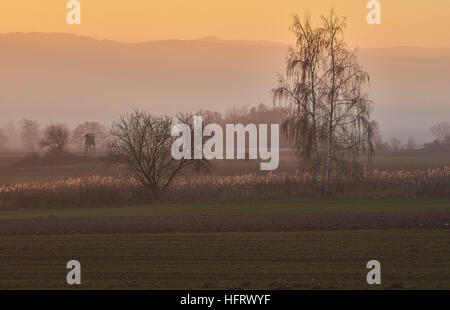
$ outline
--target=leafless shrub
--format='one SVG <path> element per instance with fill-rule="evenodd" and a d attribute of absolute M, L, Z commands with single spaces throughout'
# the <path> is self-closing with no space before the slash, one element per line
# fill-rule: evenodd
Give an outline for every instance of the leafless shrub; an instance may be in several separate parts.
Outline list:
<path fill-rule="evenodd" d="M 442 122 L 437 124 L 436 124 L 431 127 L 431 132 L 433 135 L 434 136 L 441 141 L 449 141 L 450 139 L 450 123 L 448 122 Z"/>
<path fill-rule="evenodd" d="M 168 117 L 155 117 L 145 112 L 137 110 L 130 114 L 124 115 L 113 125 L 110 140 L 107 144 L 108 155 L 106 156 L 106 160 L 112 163 L 125 164 L 131 177 L 136 180 L 153 194 L 165 191 L 176 175 L 187 168 L 208 169 L 210 163 L 205 160 L 191 160 L 187 159 L 175 160 L 171 154 L 171 147 L 176 138 L 171 135 L 171 130 L 174 123 L 172 119 Z M 190 115 L 179 115 L 178 120 L 183 123 L 188 124 L 192 123 Z M 193 129 L 192 124 L 189 128 Z"/>
<path fill-rule="evenodd" d="M 390 141 L 390 147 L 392 150 L 393 151 L 398 151 L 402 149 L 403 145 L 402 141 L 396 138 L 392 138 Z"/>
<path fill-rule="evenodd" d="M 69 142 L 70 130 L 65 125 L 61 124 L 54 124 L 46 127 L 44 131 L 44 137 L 40 141 L 40 147 L 48 149 L 51 152 L 62 153 Z"/>

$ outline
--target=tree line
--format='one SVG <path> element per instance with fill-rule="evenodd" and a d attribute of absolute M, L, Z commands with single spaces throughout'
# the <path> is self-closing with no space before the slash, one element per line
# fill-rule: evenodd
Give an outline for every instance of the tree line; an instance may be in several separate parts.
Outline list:
<path fill-rule="evenodd" d="M 70 144 L 74 149 L 82 149 L 83 135 L 87 133 L 94 133 L 100 141 L 104 141 L 108 135 L 108 131 L 105 126 L 97 122 L 85 122 L 77 126 L 74 130 L 70 130 L 67 125 L 60 123 L 51 124 L 41 128 L 41 126 L 36 120 L 22 119 L 19 123 L 19 129 L 16 128 L 14 122 L 10 122 L 6 125 L 4 130 L 0 129 L 0 147 L 5 148 L 10 139 L 20 140 L 23 148 L 28 152 L 32 153 L 41 150 L 46 150 L 50 152 L 62 152 L 66 151 Z"/>

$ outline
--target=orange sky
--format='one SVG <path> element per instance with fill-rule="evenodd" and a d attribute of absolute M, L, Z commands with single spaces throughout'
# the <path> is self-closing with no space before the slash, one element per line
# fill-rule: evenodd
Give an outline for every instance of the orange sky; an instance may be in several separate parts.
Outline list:
<path fill-rule="evenodd" d="M 325 13 L 333 6 L 339 14 L 349 16 L 349 21 L 346 37 L 353 44 L 362 47 L 380 47 L 406 45 L 419 46 L 450 47 L 450 1 L 446 0 L 421 1 L 415 0 L 379 0 L 382 4 L 382 25 L 367 25 L 365 18 L 368 11 L 366 7 L 367 0 L 195 0 L 80 0 L 82 7 L 82 25 L 67 25 L 65 18 L 68 11 L 66 7 L 67 0 L 14 1 L 3 0 L 0 4 L 0 32 L 66 32 L 92 36 L 99 38 L 130 42 L 166 39 L 193 39 L 205 36 L 216 36 L 226 39 L 261 40 L 292 42 L 293 38 L 288 29 L 290 22 L 290 14 L 296 12 L 300 14 L 308 10 L 315 16 Z"/>

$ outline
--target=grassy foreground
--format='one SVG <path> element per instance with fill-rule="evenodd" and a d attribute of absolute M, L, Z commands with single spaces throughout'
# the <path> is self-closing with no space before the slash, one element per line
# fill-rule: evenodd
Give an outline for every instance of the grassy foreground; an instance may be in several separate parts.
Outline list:
<path fill-rule="evenodd" d="M 90 289 L 320 289 L 374 289 L 366 284 L 366 262 L 372 259 L 380 260 L 382 271 L 382 289 L 450 289 L 450 235 L 447 230 L 405 230 L 397 231 L 360 230 L 354 231 L 278 232 L 251 233 L 189 234 L 33 236 L 0 236 L 0 289 L 74 289 L 65 283 L 66 271 L 65 264 L 72 259 L 80 260 L 82 268 L 82 285 L 77 288 Z"/>
<path fill-rule="evenodd" d="M 22 219 L 45 218 L 51 216 L 67 218 L 86 217 L 125 216 L 142 216 L 205 215 L 240 215 L 263 214 L 322 214 L 345 213 L 362 213 L 381 212 L 385 213 L 412 212 L 429 212 L 450 211 L 450 199 L 407 199 L 403 198 L 381 199 L 352 199 L 307 200 L 239 201 L 204 203 L 174 204 L 159 204 L 116 207 L 59 209 L 43 210 L 11 210 L 0 211 L 0 219 Z"/>

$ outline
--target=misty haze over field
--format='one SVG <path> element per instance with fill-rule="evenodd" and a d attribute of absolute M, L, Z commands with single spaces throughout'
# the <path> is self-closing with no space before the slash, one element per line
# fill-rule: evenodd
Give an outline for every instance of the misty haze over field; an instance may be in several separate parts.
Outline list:
<path fill-rule="evenodd" d="M 272 104 L 270 90 L 277 85 L 277 74 L 283 72 L 287 46 L 283 44 L 267 42 L 225 41 L 215 38 L 205 38 L 193 41 L 168 40 L 129 44 L 64 34 L 0 34 L 0 103 L 2 110 L 0 117 L 0 127 L 10 120 L 18 121 L 23 118 L 37 119 L 40 123 L 64 122 L 72 126 L 85 121 L 95 120 L 108 125 L 122 114 L 138 107 L 147 109 L 155 114 L 166 114 L 203 109 L 223 111 L 236 106 L 253 106 L 260 103 Z M 429 130 L 430 126 L 441 121 L 449 121 L 450 49 L 400 48 L 361 49 L 359 59 L 371 76 L 370 97 L 376 103 L 373 118 L 379 121 L 384 138 L 396 137 L 405 139 L 411 136 L 421 143 L 432 139 Z"/>

